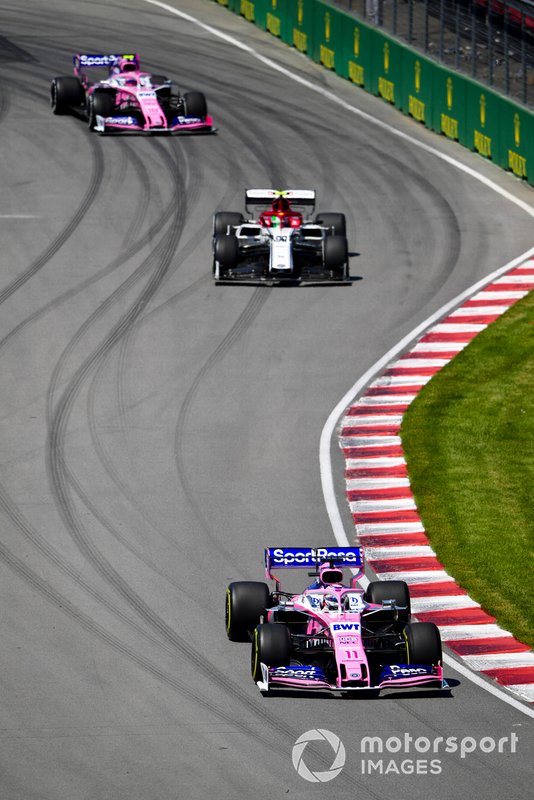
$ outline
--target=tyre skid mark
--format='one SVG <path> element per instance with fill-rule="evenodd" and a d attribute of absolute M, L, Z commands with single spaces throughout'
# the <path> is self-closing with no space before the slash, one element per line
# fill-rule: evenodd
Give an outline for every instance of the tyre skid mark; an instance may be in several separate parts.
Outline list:
<path fill-rule="evenodd" d="M 88 188 L 80 204 L 66 226 L 60 232 L 50 244 L 32 264 L 6 287 L 0 290 L 0 306 L 44 267 L 53 257 L 73 234 L 83 220 L 96 198 L 104 176 L 104 160 L 101 148 L 95 137 L 91 137 L 90 141 L 93 152 L 92 162 L 93 166 Z"/>
<path fill-rule="evenodd" d="M 187 659 L 205 679 L 215 681 L 228 695 L 288 741 L 294 741 L 294 732 L 277 718 L 258 707 L 256 702 L 244 696 L 242 690 L 228 676 L 196 650 L 192 645 L 169 626 L 137 593 L 103 555 L 88 534 L 77 512 L 71 495 L 65 451 L 65 440 L 69 419 L 74 403 L 84 384 L 107 353 L 120 342 L 121 338 L 140 316 L 164 279 L 181 233 L 181 226 L 171 227 L 171 246 L 166 247 L 165 257 L 158 265 L 148 284 L 136 301 L 121 318 L 102 342 L 81 364 L 54 406 L 53 399 L 67 353 L 60 360 L 54 371 L 49 391 L 49 403 L 50 425 L 47 466 L 57 507 L 67 529 L 82 554 L 104 579 L 166 643 L 170 644 Z M 278 744 L 273 744 L 272 738 L 257 733 L 242 723 L 233 721 L 235 725 L 269 749 L 285 757 L 287 751 Z M 102 312 L 99 308 L 82 326 L 66 350 L 70 351 Z M 212 706 L 190 690 L 189 695 L 202 706 L 213 710 Z M 108 304 L 114 302 L 119 289 L 109 299 Z"/>

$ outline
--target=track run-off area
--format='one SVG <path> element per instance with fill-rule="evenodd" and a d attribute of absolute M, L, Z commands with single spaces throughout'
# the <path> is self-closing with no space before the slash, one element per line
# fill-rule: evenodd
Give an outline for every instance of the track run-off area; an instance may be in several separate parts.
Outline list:
<path fill-rule="evenodd" d="M 262 698 L 250 678 L 250 648 L 225 640 L 223 595 L 230 580 L 262 580 L 263 547 L 333 543 L 333 518 L 350 537 L 355 525 L 345 494 L 345 461 L 335 436 L 324 437 L 325 423 L 345 397 L 345 408 L 396 358 L 464 293 L 532 248 L 532 190 L 451 142 L 442 140 L 208 0 L 106 2 L 2 3 L 1 6 L 0 122 L 6 156 L 2 159 L 0 316 L 0 548 L 2 719 L 0 730 L 0 798 L 18 800 L 259 798 L 308 798 L 330 789 L 338 798 L 449 798 L 526 797 L 533 783 L 532 723 L 519 699 L 513 706 L 468 678 L 465 667 L 451 658 L 445 669 L 451 692 L 349 699 L 299 695 Z M 215 286 L 211 274 L 211 224 L 215 210 L 242 210 L 245 187 L 315 188 L 321 210 L 347 214 L 351 280 L 348 286 L 273 287 Z M 47 98 L 51 78 L 69 74 L 75 53 L 139 52 L 144 69 L 173 77 L 184 90 L 203 90 L 219 133 L 204 137 L 97 137 L 77 118 L 52 116 Z M 331 731 L 344 744 L 344 768 L 327 787 L 305 780 L 292 765 L 296 739 L 319 728 Z M 308 769 L 327 772 L 334 760 L 330 743 L 314 739 L 303 752 Z M 366 751 L 368 735 L 383 743 L 383 753 Z"/>

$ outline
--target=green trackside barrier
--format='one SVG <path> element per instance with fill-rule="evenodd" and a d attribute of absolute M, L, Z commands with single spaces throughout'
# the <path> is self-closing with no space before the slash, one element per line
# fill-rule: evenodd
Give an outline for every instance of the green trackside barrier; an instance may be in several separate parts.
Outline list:
<path fill-rule="evenodd" d="M 312 29 L 315 0 L 216 0 L 219 4 L 240 15 L 246 19 L 304 53 L 309 53 L 309 47 L 312 41 Z"/>
<path fill-rule="evenodd" d="M 343 28 L 347 23 L 346 18 L 330 6 L 322 3 L 315 3 L 313 10 L 314 34 L 311 48 L 309 52 L 312 59 L 346 78 L 346 69 L 342 63 L 343 43 Z"/>
<path fill-rule="evenodd" d="M 497 96 L 497 115 L 501 122 L 499 126 L 501 158 L 500 164 L 514 173 L 518 177 L 527 179 L 529 183 L 534 185 L 534 115 L 516 104 L 501 96 Z"/>
<path fill-rule="evenodd" d="M 372 93 L 378 95 L 388 102 L 394 105 L 399 109 L 403 109 L 403 72 L 402 65 L 404 48 L 393 40 L 377 35 L 375 45 L 372 49 L 373 54 L 372 67 L 371 89 Z"/>
<path fill-rule="evenodd" d="M 337 73 L 359 86 L 371 92 L 370 80 L 372 73 L 370 66 L 372 47 L 372 40 L 370 36 L 362 35 L 362 26 L 353 19 L 352 24 L 342 25 L 341 38 L 341 62 Z"/>
<path fill-rule="evenodd" d="M 261 11 L 260 18 L 264 20 L 265 29 L 278 38 L 288 44 L 293 44 L 292 37 L 292 18 L 288 8 L 289 5 L 288 0 L 260 0 Z"/>
<path fill-rule="evenodd" d="M 461 74 L 448 69 L 322 0 L 215 0 L 220 4 L 274 35 L 330 70 L 388 102 L 428 128 L 461 144 L 534 185 L 534 114 L 528 109 Z"/>
<path fill-rule="evenodd" d="M 467 90 L 466 81 L 457 73 L 442 68 L 432 63 L 433 82 L 432 91 L 432 115 L 429 126 L 433 130 L 461 143 L 468 147 L 470 140 L 465 112 L 467 105 Z"/>
<path fill-rule="evenodd" d="M 239 13 L 239 0 L 216 0 L 219 4 L 226 7 L 230 10 L 236 13 Z"/>
<path fill-rule="evenodd" d="M 422 57 L 417 52 L 404 48 L 402 52 L 402 84 L 399 90 L 399 94 L 402 100 L 401 110 L 411 116 L 417 121 L 434 130 L 441 133 L 441 118 L 435 125 L 434 110 L 435 105 L 434 84 L 435 76 L 434 63 Z M 447 127 L 447 119 L 442 120 Z"/>
<path fill-rule="evenodd" d="M 284 10 L 288 19 L 289 37 L 283 40 L 301 52 L 310 56 L 314 40 L 314 13 L 316 0 L 284 0 Z"/>
<path fill-rule="evenodd" d="M 502 138 L 500 126 L 498 122 L 500 115 L 500 107 L 499 96 L 490 90 L 483 89 L 480 85 L 474 84 L 467 85 L 465 114 L 466 120 L 466 129 L 471 139 L 464 144 L 484 156 L 500 164 L 504 163 L 505 154 L 502 147 Z"/>

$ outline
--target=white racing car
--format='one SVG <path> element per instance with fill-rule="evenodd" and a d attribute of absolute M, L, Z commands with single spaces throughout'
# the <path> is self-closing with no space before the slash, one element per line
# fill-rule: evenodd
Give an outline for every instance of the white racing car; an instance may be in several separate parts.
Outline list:
<path fill-rule="evenodd" d="M 274 283 L 324 280 L 340 282 L 349 280 L 348 251 L 345 216 L 341 213 L 321 213 L 312 218 L 316 197 L 315 190 L 246 189 L 245 197 L 246 218 L 239 212 L 216 212 L 213 222 L 213 276 L 216 281 L 258 281 Z"/>

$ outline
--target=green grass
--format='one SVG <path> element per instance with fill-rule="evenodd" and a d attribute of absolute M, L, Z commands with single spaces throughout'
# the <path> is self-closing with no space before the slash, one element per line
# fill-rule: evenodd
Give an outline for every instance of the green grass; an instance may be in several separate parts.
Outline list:
<path fill-rule="evenodd" d="M 427 533 L 440 561 L 461 586 L 508 630 L 525 643 L 534 646 L 534 605 L 532 601 L 534 534 L 534 295 L 533 291 L 477 337 L 427 384 L 410 407 L 403 420 L 401 434 L 413 492 Z"/>

